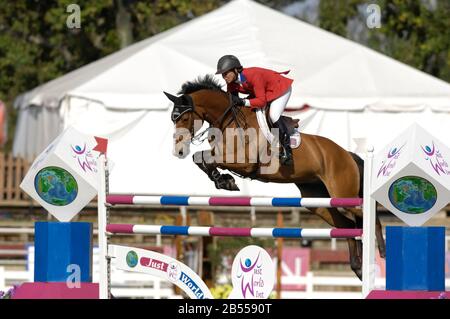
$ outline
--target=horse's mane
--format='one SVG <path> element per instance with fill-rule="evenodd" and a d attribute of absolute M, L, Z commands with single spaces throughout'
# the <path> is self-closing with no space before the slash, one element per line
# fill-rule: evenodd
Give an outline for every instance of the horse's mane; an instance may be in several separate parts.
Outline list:
<path fill-rule="evenodd" d="M 218 81 L 213 77 L 214 76 L 209 74 L 204 76 L 199 76 L 198 78 L 193 81 L 188 81 L 183 84 L 181 90 L 177 93 L 180 94 L 189 94 L 203 89 L 224 92 L 221 86 Z"/>

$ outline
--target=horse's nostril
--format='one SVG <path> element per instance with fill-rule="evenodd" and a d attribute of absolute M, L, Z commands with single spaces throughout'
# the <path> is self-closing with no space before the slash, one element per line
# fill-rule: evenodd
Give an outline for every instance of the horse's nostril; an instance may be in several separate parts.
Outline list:
<path fill-rule="evenodd" d="M 182 156 L 183 155 L 183 151 L 181 150 L 178 152 L 179 156 Z"/>

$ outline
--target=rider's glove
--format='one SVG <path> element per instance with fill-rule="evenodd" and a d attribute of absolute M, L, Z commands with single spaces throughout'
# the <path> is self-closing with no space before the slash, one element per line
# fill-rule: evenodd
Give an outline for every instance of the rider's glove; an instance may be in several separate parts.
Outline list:
<path fill-rule="evenodd" d="M 233 105 L 240 106 L 244 106 L 245 104 L 245 99 L 243 99 L 236 95 L 232 95 L 232 99 Z"/>

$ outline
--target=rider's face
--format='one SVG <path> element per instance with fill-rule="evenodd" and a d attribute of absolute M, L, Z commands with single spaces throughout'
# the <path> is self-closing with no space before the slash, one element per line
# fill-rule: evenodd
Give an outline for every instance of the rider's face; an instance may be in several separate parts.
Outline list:
<path fill-rule="evenodd" d="M 227 84 L 229 84 L 235 81 L 236 79 L 236 72 L 235 74 L 234 70 L 229 70 L 229 71 L 222 73 L 222 77 L 223 77 Z"/>

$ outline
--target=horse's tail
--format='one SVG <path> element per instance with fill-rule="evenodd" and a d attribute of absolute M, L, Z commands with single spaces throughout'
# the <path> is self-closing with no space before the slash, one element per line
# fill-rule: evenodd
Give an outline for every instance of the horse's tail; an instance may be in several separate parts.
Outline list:
<path fill-rule="evenodd" d="M 358 155 L 352 152 L 349 152 L 352 157 L 356 163 L 358 167 L 360 178 L 359 197 L 363 198 L 363 189 L 364 181 L 363 183 L 364 171 L 364 160 Z"/>
<path fill-rule="evenodd" d="M 359 197 L 362 198 L 363 198 L 364 174 L 364 160 L 358 155 L 352 152 L 349 152 L 352 157 L 356 163 L 357 164 L 360 176 L 360 184 Z M 375 213 L 378 214 L 378 209 L 377 211 L 378 205 L 375 205 Z"/>
<path fill-rule="evenodd" d="M 354 153 L 350 152 L 349 152 L 351 156 L 352 156 L 358 167 L 360 175 L 360 188 L 359 195 L 362 199 L 363 195 L 363 189 L 364 181 L 363 183 L 364 173 L 364 161 L 361 157 Z M 377 234 L 378 249 L 381 257 L 385 259 L 385 245 L 384 240 L 382 234 L 380 239 Z M 375 209 L 376 223 L 379 223 L 378 215 L 379 216 L 378 206 L 379 205 L 375 204 Z M 362 219 L 359 219 L 360 226 L 359 224 L 358 226 L 358 221 L 356 222 L 357 226 L 362 228 Z M 357 219 L 355 215 L 356 220 L 359 220 Z"/>

